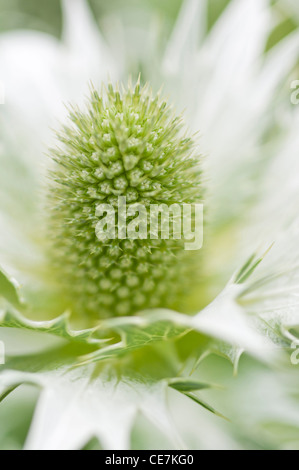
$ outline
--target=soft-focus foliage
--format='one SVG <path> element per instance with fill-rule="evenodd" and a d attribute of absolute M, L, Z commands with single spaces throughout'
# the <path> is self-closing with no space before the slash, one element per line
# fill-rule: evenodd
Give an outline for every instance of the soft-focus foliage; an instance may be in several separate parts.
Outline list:
<path fill-rule="evenodd" d="M 297 449 L 299 440 L 298 415 L 298 373 L 290 358 L 295 356 L 299 328 L 298 307 L 298 108 L 290 103 L 290 83 L 297 78 L 299 36 L 296 1 L 284 0 L 271 3 L 265 0 L 185 1 L 170 35 L 171 26 L 180 2 L 139 2 L 127 8 L 113 4 L 110 11 L 94 0 L 95 18 L 83 0 L 63 0 L 61 12 L 44 26 L 27 21 L 28 30 L 4 33 L 0 37 L 0 79 L 6 83 L 6 103 L 0 107 L 1 168 L 0 181 L 0 266 L 0 337 L 7 345 L 7 362 L 0 374 L 0 447 L 37 449 L 122 448 Z M 203 307 L 195 316 L 187 316 L 185 311 L 147 310 L 135 316 L 106 319 L 87 330 L 72 322 L 52 284 L 44 281 L 46 272 L 41 221 L 45 217 L 41 188 L 45 188 L 48 163 L 42 152 L 54 144 L 49 127 L 57 127 L 57 118 L 64 122 L 67 113 L 62 103 L 70 100 L 81 107 L 90 79 L 98 89 L 101 81 L 120 79 L 126 81 L 130 73 L 136 78 L 140 71 L 157 92 L 162 85 L 179 113 L 184 109 L 188 125 L 195 131 L 201 130 L 200 147 L 205 154 L 208 217 L 196 291 L 190 301 Z M 6 9 L 20 11 L 21 25 L 26 26 L 25 15 L 35 2 L 2 2 Z M 30 28 L 54 33 L 56 37 L 39 33 Z M 5 30 L 18 27 L 16 21 L 6 25 Z M 44 14 L 32 9 L 38 19 Z M 52 2 L 53 13 L 60 4 Z M 64 26 L 60 40 L 60 22 Z"/>

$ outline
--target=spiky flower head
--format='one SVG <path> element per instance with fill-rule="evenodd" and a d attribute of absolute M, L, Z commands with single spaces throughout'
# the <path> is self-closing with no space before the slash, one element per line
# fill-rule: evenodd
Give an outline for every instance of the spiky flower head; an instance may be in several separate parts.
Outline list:
<path fill-rule="evenodd" d="M 111 85 L 100 95 L 93 88 L 87 110 L 71 109 L 70 116 L 71 124 L 58 134 L 61 145 L 50 153 L 56 164 L 51 174 L 53 182 L 50 193 L 51 259 L 55 274 L 73 311 L 80 315 L 85 314 L 90 318 L 104 318 L 108 316 L 130 315 L 144 309 L 154 307 L 179 308 L 188 297 L 188 293 L 197 280 L 198 260 L 194 253 L 184 250 L 183 240 L 165 239 L 149 236 L 145 239 L 122 238 L 118 232 L 119 200 L 125 197 L 126 207 L 138 203 L 149 209 L 153 205 L 191 204 L 202 201 L 201 175 L 199 156 L 193 138 L 186 135 L 181 117 L 175 117 L 167 103 L 153 93 L 146 85 L 142 90 L 139 83 L 133 88 L 119 90 Z M 113 239 L 103 239 L 97 235 L 98 207 L 104 203 L 116 209 L 114 222 L 117 236 Z"/>

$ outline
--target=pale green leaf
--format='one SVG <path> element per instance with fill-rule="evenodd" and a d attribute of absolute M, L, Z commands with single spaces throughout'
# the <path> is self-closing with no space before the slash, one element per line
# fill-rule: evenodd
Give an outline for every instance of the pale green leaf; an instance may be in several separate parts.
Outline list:
<path fill-rule="evenodd" d="M 18 288 L 16 285 L 15 281 L 8 277 L 0 268 L 0 298 L 3 297 L 9 301 L 12 304 L 18 307 L 22 306 L 21 305 L 21 302 L 19 296 Z"/>

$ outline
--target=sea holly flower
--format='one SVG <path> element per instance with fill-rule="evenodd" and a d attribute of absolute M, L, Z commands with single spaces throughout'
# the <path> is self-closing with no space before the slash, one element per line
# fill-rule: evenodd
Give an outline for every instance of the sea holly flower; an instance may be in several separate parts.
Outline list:
<path fill-rule="evenodd" d="M 69 301 L 73 309 L 80 317 L 84 314 L 100 318 L 118 315 L 130 315 L 149 307 L 176 308 L 188 312 L 187 300 L 198 277 L 199 266 L 198 255 L 190 251 L 183 238 L 187 228 L 196 223 L 191 204 L 202 202 L 202 191 L 200 157 L 196 155 L 195 141 L 184 133 L 180 119 L 172 115 L 168 105 L 159 96 L 155 97 L 147 87 L 142 90 L 139 83 L 119 93 L 111 84 L 103 98 L 93 91 L 87 112 L 72 111 L 70 117 L 72 125 L 59 134 L 60 147 L 51 152 L 56 164 L 52 171 L 53 183 L 49 198 L 49 210 L 52 214 L 50 223 L 53 239 L 52 256 L 57 278 L 63 287 L 62 293 L 69 293 Z M 202 227 L 197 225 L 193 228 L 198 232 Z M 189 203 L 189 221 L 186 208 Z"/>
<path fill-rule="evenodd" d="M 289 95 L 275 93 L 297 59 L 298 35 L 293 34 L 266 55 L 264 45 L 271 29 L 271 12 L 263 0 L 233 0 L 208 35 L 204 20 L 206 2 L 186 1 L 159 67 L 150 67 L 143 57 L 143 69 L 155 89 L 163 82 L 177 110 L 187 107 L 185 115 L 193 131 L 203 130 L 199 148 L 204 148 L 208 208 L 207 240 L 201 253 L 196 291 L 187 301 L 202 307 L 198 314 L 186 315 L 189 308 L 170 305 L 168 301 L 153 309 L 150 300 L 165 285 L 171 266 L 163 274 L 161 283 L 155 281 L 161 273 L 130 271 L 125 283 L 118 286 L 119 297 L 110 285 L 126 275 L 134 258 L 143 269 L 144 256 L 148 259 L 153 255 L 143 248 L 138 254 L 136 249 L 135 259 L 127 246 L 111 242 L 108 255 L 94 252 L 103 248 L 93 226 L 92 242 L 72 236 L 72 225 L 55 227 L 54 212 L 60 222 L 67 218 L 76 225 L 78 212 L 85 222 L 94 217 L 99 202 L 125 193 L 132 204 L 142 192 L 150 201 L 161 193 L 166 200 L 164 183 L 169 182 L 170 171 L 174 186 L 167 189 L 175 202 L 201 201 L 200 182 L 175 126 L 170 126 L 164 110 L 158 109 L 154 100 L 153 109 L 145 109 L 146 118 L 155 115 L 164 120 L 163 132 L 170 132 L 159 141 L 154 134 L 142 138 L 142 152 L 138 148 L 138 133 L 144 129 L 134 107 L 142 105 L 140 96 L 133 107 L 136 124 L 131 141 L 126 139 L 122 150 L 123 159 L 115 158 L 112 127 L 121 127 L 121 115 L 115 116 L 116 90 L 107 91 L 113 105 L 97 108 L 97 113 L 73 111 L 72 116 L 78 129 L 68 125 L 63 139 L 65 148 L 51 152 L 57 163 L 51 167 L 52 180 L 57 180 L 40 212 L 38 188 L 45 187 L 43 175 L 49 174 L 49 160 L 44 160 L 40 170 L 42 138 L 48 147 L 53 146 L 47 124 L 56 126 L 54 116 L 64 120 L 61 102 L 70 99 L 81 106 L 82 90 L 90 79 L 98 85 L 107 69 L 120 80 L 128 71 L 115 66 L 83 0 L 64 1 L 68 46 L 39 34 L 33 44 L 29 37 L 21 36 L 24 57 L 31 57 L 30 68 L 27 59 L 22 66 L 27 72 L 29 84 L 35 83 L 36 93 L 17 93 L 21 86 L 12 52 L 20 47 L 14 35 L 0 39 L 6 81 L 14 76 L 14 95 L 8 91 L 9 103 L 1 108 L 1 338 L 6 342 L 6 365 L 0 369 L 0 446 L 31 449 L 80 449 L 88 445 L 108 449 L 165 447 L 164 448 L 276 448 L 294 446 L 298 414 L 296 400 L 288 393 L 298 388 L 298 379 L 286 365 L 276 373 L 268 364 L 281 365 L 286 356 L 280 350 L 292 347 L 299 322 L 296 313 L 297 227 L 286 228 L 281 242 L 271 246 L 282 226 L 269 215 L 273 176 L 280 172 L 282 161 L 289 188 L 281 189 L 279 200 L 287 199 L 291 192 L 294 206 L 285 212 L 285 220 L 292 219 L 298 195 L 292 183 L 296 159 L 291 160 L 296 147 L 296 110 L 290 110 Z M 50 215 L 50 230 L 55 244 L 50 259 L 66 284 L 66 303 L 51 281 L 40 218 Z M 167 142 L 171 155 L 181 155 L 157 175 L 150 156 Z M 255 249 L 264 224 L 253 223 L 258 208 L 259 218 L 275 227 L 264 249 Z M 72 283 L 81 247 L 85 265 L 81 273 L 83 295 Z M 91 124 L 95 117 L 103 124 L 103 109 L 108 110 L 108 130 L 94 135 Z M 143 309 L 137 315 L 131 305 L 123 307 L 129 289 L 130 297 L 138 298 Z M 244 358 L 239 377 L 232 382 L 231 361 L 236 373 L 244 350 L 256 359 Z M 111 260 L 124 256 L 124 266 L 111 269 L 112 280 L 103 274 L 111 268 Z M 41 57 L 52 67 L 46 73 L 47 83 L 39 78 Z M 182 288 L 176 260 L 172 287 Z M 284 440 L 268 430 L 287 427 Z M 9 335 L 18 333 L 18 349 L 12 349 Z M 100 273 L 99 301 L 95 303 L 96 276 Z M 135 286 L 142 280 L 152 294 L 146 294 Z M 105 312 L 104 303 L 113 296 L 113 307 Z M 19 145 L 9 131 L 12 127 L 23 145 Z M 93 107 L 101 103 L 100 96 L 93 94 Z M 227 393 L 214 384 L 226 383 Z M 124 91 L 129 103 L 134 91 Z M 229 424 L 223 419 L 223 414 L 234 422 Z M 87 307 L 88 300 L 93 300 L 92 308 Z M 27 97 L 34 101 L 29 107 Z"/>

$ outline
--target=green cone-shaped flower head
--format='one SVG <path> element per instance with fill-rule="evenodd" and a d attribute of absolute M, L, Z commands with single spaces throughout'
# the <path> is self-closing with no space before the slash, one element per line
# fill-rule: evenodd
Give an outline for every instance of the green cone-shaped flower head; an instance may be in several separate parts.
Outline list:
<path fill-rule="evenodd" d="M 91 98 L 85 111 L 74 109 L 70 112 L 70 124 L 58 135 L 61 145 L 51 152 L 56 165 L 50 175 L 53 181 L 50 190 L 50 207 L 51 261 L 56 277 L 73 312 L 95 318 L 133 314 L 141 310 L 155 307 L 182 308 L 188 297 L 190 290 L 198 281 L 198 253 L 186 250 L 183 239 L 174 239 L 174 221 L 181 217 L 178 212 L 168 210 L 170 206 L 177 208 L 202 201 L 201 174 L 199 160 L 193 139 L 186 136 L 181 119 L 174 116 L 167 104 L 158 96 L 154 96 L 148 87 L 141 89 L 139 84 L 120 92 L 111 85 L 99 96 L 98 92 L 92 91 Z M 162 236 L 162 219 L 167 210 L 171 219 L 169 237 Z M 149 224 L 151 209 L 159 207 L 158 217 L 159 227 L 158 231 Z M 134 222 L 137 236 L 128 236 L 125 229 Z M 148 215 L 147 222 L 137 223 L 137 216 L 145 216 L 145 211 Z M 148 232 L 142 235 L 141 227 Z"/>

